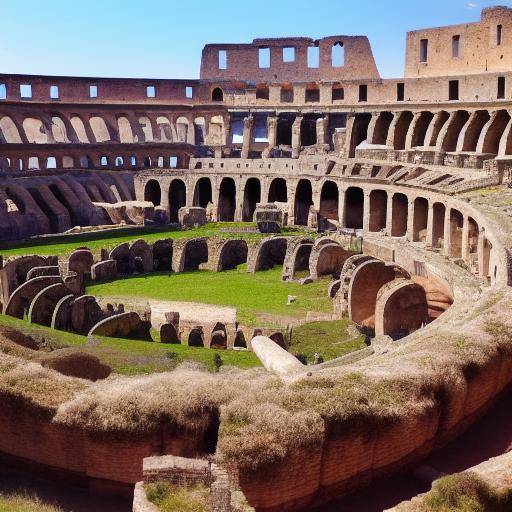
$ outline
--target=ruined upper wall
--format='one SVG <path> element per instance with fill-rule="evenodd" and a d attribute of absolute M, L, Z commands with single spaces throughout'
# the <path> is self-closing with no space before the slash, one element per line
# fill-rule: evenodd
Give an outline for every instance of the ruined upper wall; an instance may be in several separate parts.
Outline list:
<path fill-rule="evenodd" d="M 315 41 L 309 38 L 290 38 L 256 39 L 250 44 L 209 44 L 203 48 L 201 63 L 201 79 L 212 80 L 243 80 L 261 82 L 284 81 L 312 81 L 369 78 L 380 78 L 368 38 L 363 36 L 331 36 Z M 343 48 L 344 62 L 342 66 L 332 66 L 332 47 L 337 44 Z M 318 67 L 308 67 L 308 49 L 317 47 L 319 52 Z M 259 56 L 259 49 L 268 49 L 270 56 L 269 67 L 260 67 Z M 219 54 L 222 50 L 226 52 L 226 69 L 220 69 Z M 294 60 L 285 61 L 284 48 L 293 48 L 293 51 L 286 50 L 289 57 L 294 52 Z"/>
<path fill-rule="evenodd" d="M 512 9 L 500 6 L 483 9 L 480 22 L 407 32 L 405 71 L 405 77 L 441 76 L 489 72 L 510 71 L 512 67 Z M 421 47 L 426 44 L 427 48 L 425 56 L 425 48 Z"/>

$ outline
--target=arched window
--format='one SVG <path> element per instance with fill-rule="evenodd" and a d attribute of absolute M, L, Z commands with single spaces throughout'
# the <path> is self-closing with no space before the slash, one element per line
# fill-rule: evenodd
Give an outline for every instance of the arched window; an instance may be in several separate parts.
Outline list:
<path fill-rule="evenodd" d="M 332 67 L 343 67 L 345 64 L 344 46 L 342 42 L 338 41 L 332 46 L 331 53 L 331 59 Z"/>
<path fill-rule="evenodd" d="M 217 87 L 213 89 L 212 94 L 212 101 L 218 101 L 222 102 L 223 100 L 223 92 L 221 88 Z"/>
<path fill-rule="evenodd" d="M 119 156 L 117 156 L 115 160 L 115 166 L 118 167 L 122 167 L 124 165 L 124 161 L 123 157 Z"/>

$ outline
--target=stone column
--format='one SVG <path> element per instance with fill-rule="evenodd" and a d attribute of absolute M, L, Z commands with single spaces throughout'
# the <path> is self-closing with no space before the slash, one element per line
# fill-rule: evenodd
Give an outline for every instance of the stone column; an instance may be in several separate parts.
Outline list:
<path fill-rule="evenodd" d="M 339 156 L 343 158 L 347 158 L 350 157 L 351 145 L 352 143 L 353 131 L 355 120 L 355 113 L 347 113 L 347 119 L 345 141 L 345 148 Z"/>
<path fill-rule="evenodd" d="M 396 126 L 400 117 L 402 114 L 402 112 L 392 112 L 393 116 L 393 120 L 392 120 L 388 129 L 388 133 L 386 141 L 386 146 L 391 149 L 394 149 L 394 137 Z"/>
<path fill-rule="evenodd" d="M 405 146 L 405 150 L 409 150 L 412 149 L 413 137 L 416 127 L 422 113 L 423 112 L 416 112 L 413 114 L 413 118 L 410 124 L 406 135 Z"/>
<path fill-rule="evenodd" d="M 316 120 L 316 127 L 317 145 L 323 145 L 328 144 L 327 135 L 328 137 L 328 114 L 327 114 L 320 118 Z"/>
<path fill-rule="evenodd" d="M 444 228 L 444 233 L 443 254 L 448 257 L 452 256 L 451 255 L 451 208 L 447 206 L 445 211 Z"/>
<path fill-rule="evenodd" d="M 503 156 L 506 154 L 507 144 L 511 133 L 512 127 L 512 111 L 508 109 L 508 114 L 510 115 L 510 119 L 506 126 L 506 127 L 500 139 L 498 154 L 498 156 Z"/>
<path fill-rule="evenodd" d="M 427 220 L 427 228 L 426 243 L 427 247 L 433 247 L 433 240 L 434 232 L 433 234 L 434 222 L 434 213 L 433 202 L 429 201 Z"/>
<path fill-rule="evenodd" d="M 234 218 L 235 222 L 241 222 L 243 217 L 243 213 L 244 191 L 244 187 L 240 178 L 236 184 L 236 196 L 235 201 L 236 201 Z M 244 142 L 245 140 L 245 128 L 244 130 Z"/>
<path fill-rule="evenodd" d="M 469 265 L 469 220 L 467 215 L 464 215 L 463 218 L 462 241 L 461 254 L 462 252 L 462 259 Z"/>
<path fill-rule="evenodd" d="M 367 234 L 370 230 L 370 192 L 366 190 L 364 192 L 363 216 L 363 232 Z"/>
<path fill-rule="evenodd" d="M 487 277 L 483 274 L 485 274 L 485 229 L 481 228 L 478 235 L 477 255 L 478 259 L 478 273 L 480 277 Z"/>
<path fill-rule="evenodd" d="M 249 117 L 244 118 L 243 139 L 243 143 L 241 153 L 241 158 L 248 158 L 252 139 L 253 127 L 254 119 L 252 115 L 247 116 Z"/>
<path fill-rule="evenodd" d="M 414 200 L 408 198 L 408 207 L 407 228 L 406 239 L 409 241 L 414 241 L 414 204 L 415 204 Z"/>
<path fill-rule="evenodd" d="M 367 140 L 369 144 L 372 144 L 374 139 L 374 135 L 375 127 L 380 115 L 380 112 L 372 112 L 372 116 L 367 130 Z"/>
<path fill-rule="evenodd" d="M 387 236 L 392 236 L 393 214 L 393 201 L 394 193 L 387 192 L 387 201 L 386 224 L 386 231 Z"/>
<path fill-rule="evenodd" d="M 346 218 L 345 205 L 346 193 L 346 189 L 339 189 L 338 213 L 339 220 L 339 224 L 341 228 L 345 228 L 346 226 Z"/>
<path fill-rule="evenodd" d="M 277 116 L 268 116 L 267 119 L 268 141 L 267 147 L 263 150 L 262 157 L 264 158 L 268 158 L 272 149 L 277 146 Z"/>
<path fill-rule="evenodd" d="M 292 125 L 292 158 L 298 158 L 299 156 L 301 144 L 301 125 L 303 117 L 301 116 L 297 116 L 294 121 Z"/>

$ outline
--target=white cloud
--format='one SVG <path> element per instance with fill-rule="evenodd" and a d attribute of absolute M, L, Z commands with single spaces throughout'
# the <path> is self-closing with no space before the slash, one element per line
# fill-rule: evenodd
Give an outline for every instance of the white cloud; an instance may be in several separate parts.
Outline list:
<path fill-rule="evenodd" d="M 473 9 L 477 8 L 477 4 L 472 2 L 468 2 L 470 3 L 467 3 L 467 8 L 469 9 Z"/>

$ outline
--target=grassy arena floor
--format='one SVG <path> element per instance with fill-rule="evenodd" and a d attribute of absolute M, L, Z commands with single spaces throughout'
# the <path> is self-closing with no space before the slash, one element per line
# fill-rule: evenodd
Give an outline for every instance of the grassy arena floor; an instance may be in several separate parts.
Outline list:
<path fill-rule="evenodd" d="M 147 275 L 129 277 L 106 283 L 92 285 L 87 287 L 87 293 L 100 297 L 106 297 L 129 303 L 130 298 L 154 299 L 160 300 L 198 302 L 208 304 L 237 307 L 237 320 L 247 326 L 259 326 L 286 325 L 286 317 L 305 318 L 307 311 L 332 313 L 332 301 L 327 296 L 327 289 L 331 278 L 323 278 L 306 285 L 283 282 L 281 278 L 282 266 L 277 266 L 270 270 L 253 273 L 247 273 L 245 265 L 240 265 L 237 269 L 221 272 L 213 272 L 201 270 L 174 274 L 164 273 L 155 273 Z M 295 302 L 287 306 L 287 299 L 289 295 L 297 296 Z M 272 317 L 284 317 L 273 320 Z"/>
<path fill-rule="evenodd" d="M 198 228 L 184 229 L 172 228 L 168 226 L 162 227 L 134 227 L 110 229 L 104 232 L 99 231 L 95 232 L 67 235 L 60 235 L 36 238 L 18 243 L 8 243 L 0 244 L 0 255 L 4 257 L 17 256 L 28 254 L 38 254 L 43 256 L 52 255 L 65 255 L 78 248 L 86 246 L 94 252 L 98 252 L 103 248 L 112 248 L 121 243 L 141 238 L 150 243 L 163 238 L 183 239 L 199 237 L 209 237 L 213 236 L 242 238 L 248 240 L 256 240 L 269 236 L 249 231 L 236 231 L 242 228 L 256 227 L 254 223 L 237 223 L 221 222 L 208 224 Z M 298 228 L 283 228 L 282 235 L 298 235 L 307 232 Z"/>
<path fill-rule="evenodd" d="M 36 497 L 21 495 L 13 495 L 5 496 L 0 493 L 0 512 L 62 512 L 61 509 L 53 505 L 44 503 L 42 500 Z"/>

